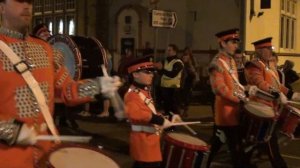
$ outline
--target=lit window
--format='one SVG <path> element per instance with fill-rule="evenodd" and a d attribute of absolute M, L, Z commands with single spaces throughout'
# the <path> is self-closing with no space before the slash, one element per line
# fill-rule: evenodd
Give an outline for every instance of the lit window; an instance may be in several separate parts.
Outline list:
<path fill-rule="evenodd" d="M 53 23 L 51 22 L 49 22 L 48 27 L 52 35 L 53 29 Z"/>
<path fill-rule="evenodd" d="M 35 0 L 33 6 L 33 26 L 38 24 L 39 23 L 44 23 L 49 26 L 49 31 L 50 29 L 53 34 L 70 34 L 75 35 L 76 31 L 76 21 L 77 23 L 76 14 L 77 16 L 76 6 L 77 0 Z"/>
<path fill-rule="evenodd" d="M 281 0 L 281 10 L 280 37 L 280 48 L 287 49 L 295 49 L 295 41 L 297 37 L 295 36 L 296 34 L 295 30 L 297 30 L 296 17 L 295 13 L 297 12 L 295 6 L 297 6 L 297 1 L 293 0 Z"/>
<path fill-rule="evenodd" d="M 74 35 L 75 33 L 75 28 L 74 21 L 72 18 L 69 22 L 69 35 Z"/>
<path fill-rule="evenodd" d="M 58 32 L 59 34 L 63 34 L 64 33 L 63 26 L 64 28 L 64 23 L 62 19 L 60 19 L 59 24 L 59 28 Z"/>

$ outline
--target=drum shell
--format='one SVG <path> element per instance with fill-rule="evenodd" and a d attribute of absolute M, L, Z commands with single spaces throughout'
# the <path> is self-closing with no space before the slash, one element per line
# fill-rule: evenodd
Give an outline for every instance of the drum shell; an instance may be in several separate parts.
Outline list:
<path fill-rule="evenodd" d="M 251 108 L 246 108 L 246 104 L 242 109 L 240 117 L 241 133 L 241 135 L 243 140 L 247 142 L 256 143 L 262 143 L 268 141 L 274 130 L 274 127 L 276 123 L 274 111 L 268 106 L 264 104 L 256 102 L 251 102 L 247 105 L 249 106 L 253 105 L 251 103 L 255 104 L 255 106 L 260 107 L 259 109 Z M 264 116 L 262 115 L 256 115 L 263 111 L 269 115 Z"/>
<path fill-rule="evenodd" d="M 202 144 L 199 144 L 187 143 L 178 139 L 173 139 L 175 138 L 168 135 L 166 135 L 164 139 L 163 152 L 163 164 L 165 168 L 194 168 L 204 167 L 206 164 L 207 157 L 208 151 L 208 147 L 206 143 Z M 186 137 L 189 135 L 181 134 L 182 135 Z"/>
<path fill-rule="evenodd" d="M 280 132 L 285 135 L 289 137 L 290 138 L 294 138 L 294 133 L 299 123 L 300 118 L 300 114 L 293 109 L 288 106 L 286 106 L 281 113 L 279 119 L 280 120 L 279 122 Z"/>
<path fill-rule="evenodd" d="M 95 38 L 91 37 L 74 36 L 70 36 L 59 34 L 50 37 L 48 41 L 55 48 L 61 51 L 63 55 L 64 59 L 64 63 L 74 80 L 84 79 L 89 78 L 94 78 L 98 76 L 104 76 L 101 69 L 101 65 L 104 64 L 107 68 L 108 62 L 105 50 L 100 41 Z"/>

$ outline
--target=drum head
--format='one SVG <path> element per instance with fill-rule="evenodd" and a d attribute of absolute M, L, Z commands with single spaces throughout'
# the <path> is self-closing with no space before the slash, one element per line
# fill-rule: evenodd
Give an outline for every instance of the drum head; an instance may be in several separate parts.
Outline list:
<path fill-rule="evenodd" d="M 119 166 L 112 159 L 101 153 L 96 150 L 92 150 L 87 148 L 78 147 L 74 146 L 75 147 L 63 147 L 56 150 L 51 153 L 48 159 L 48 160 L 52 167 L 59 168 L 85 168 L 83 167 L 90 168 L 100 168 L 98 167 L 107 168 L 119 168 Z"/>
<path fill-rule="evenodd" d="M 265 118 L 271 118 L 275 117 L 275 115 L 274 111 L 271 107 L 264 104 L 257 102 L 251 101 L 247 103 L 244 106 L 245 109 L 250 113 L 258 117 Z"/>
<path fill-rule="evenodd" d="M 49 38 L 48 42 L 55 48 L 61 51 L 64 57 L 64 63 L 74 80 L 84 79 L 89 78 L 94 78 L 98 76 L 103 76 L 101 66 L 103 63 L 108 69 L 108 62 L 105 50 L 100 41 L 93 37 L 71 36 L 58 34 Z"/>
<path fill-rule="evenodd" d="M 166 137 L 166 140 L 171 142 L 172 143 L 181 147 L 187 148 L 195 150 L 206 151 L 208 150 L 207 143 L 203 141 L 202 140 L 195 137 L 190 136 L 190 135 L 179 133 L 168 133 Z"/>
<path fill-rule="evenodd" d="M 64 58 L 64 64 L 68 70 L 71 76 L 74 80 L 76 80 L 80 79 L 81 75 L 81 70 L 82 72 L 81 66 L 82 62 L 81 61 L 81 55 L 79 50 L 75 42 L 68 36 L 60 34 L 58 34 L 49 38 L 48 42 L 55 48 L 59 50 L 63 54 Z"/>

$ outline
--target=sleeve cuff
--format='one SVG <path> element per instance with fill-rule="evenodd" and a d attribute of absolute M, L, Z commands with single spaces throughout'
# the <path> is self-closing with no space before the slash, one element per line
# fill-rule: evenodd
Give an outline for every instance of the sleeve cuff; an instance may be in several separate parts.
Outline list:
<path fill-rule="evenodd" d="M 151 124 L 162 125 L 163 125 L 164 121 L 164 118 L 162 116 L 158 115 L 152 114 L 152 117 L 150 121 Z"/>

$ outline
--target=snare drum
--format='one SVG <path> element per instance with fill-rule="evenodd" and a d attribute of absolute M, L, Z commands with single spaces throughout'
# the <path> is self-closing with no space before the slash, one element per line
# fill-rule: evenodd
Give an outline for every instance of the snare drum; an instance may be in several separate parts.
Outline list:
<path fill-rule="evenodd" d="M 241 133 L 243 140 L 247 141 L 248 142 L 265 142 L 269 140 L 273 132 L 276 123 L 274 119 L 275 115 L 274 111 L 271 107 L 264 104 L 258 102 L 250 101 L 244 105 L 244 111 L 241 117 L 240 126 L 241 124 Z"/>
<path fill-rule="evenodd" d="M 119 168 L 118 164 L 112 159 L 105 154 L 104 154 L 102 150 L 89 147 L 90 146 L 76 145 L 68 145 L 65 144 L 57 146 L 48 153 L 44 159 L 46 159 L 46 161 L 40 161 L 39 167 L 54 168 L 108 168 Z"/>
<path fill-rule="evenodd" d="M 290 138 L 294 138 L 294 134 L 295 130 L 299 123 L 300 117 L 300 110 L 294 107 L 287 105 L 280 115 L 281 122 L 282 124 L 280 129 L 281 130 L 279 131 Z"/>
<path fill-rule="evenodd" d="M 95 38 L 91 37 L 74 36 L 70 36 L 58 34 L 49 38 L 48 42 L 55 48 L 61 51 L 64 57 L 64 63 L 73 79 L 76 80 L 88 78 L 94 78 L 98 76 L 103 76 L 101 68 L 101 64 L 104 64 L 108 70 L 108 62 L 105 50 L 100 41 Z"/>
<path fill-rule="evenodd" d="M 208 152 L 208 148 L 207 144 L 203 141 L 199 139 L 185 134 L 177 133 L 169 133 L 165 136 L 165 140 L 163 148 L 163 155 L 165 168 L 196 168 L 205 167 L 206 165 L 207 156 Z"/>

